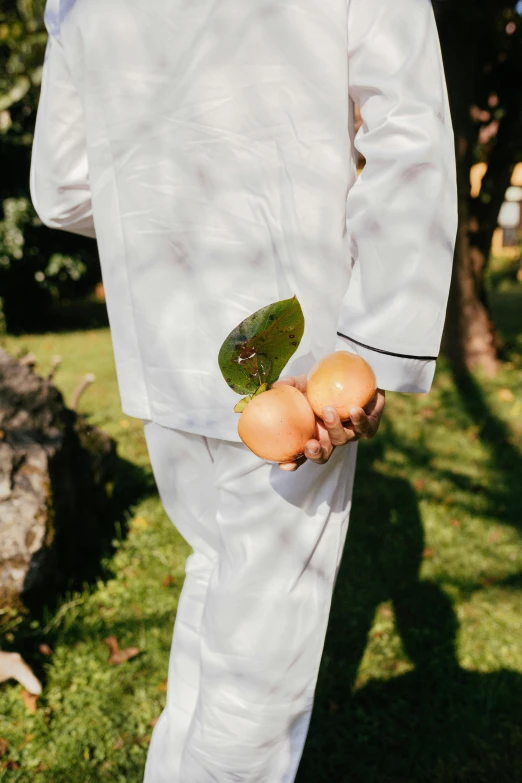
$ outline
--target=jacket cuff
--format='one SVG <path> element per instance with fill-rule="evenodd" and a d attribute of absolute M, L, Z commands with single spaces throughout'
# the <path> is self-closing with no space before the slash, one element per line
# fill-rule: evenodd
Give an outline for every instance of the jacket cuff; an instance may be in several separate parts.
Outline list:
<path fill-rule="evenodd" d="M 378 388 L 388 391 L 411 393 L 429 393 L 432 384 L 437 360 L 409 357 L 403 357 L 371 349 L 360 345 L 341 335 L 337 335 L 335 350 L 346 350 L 363 358 L 371 367 L 375 374 Z"/>

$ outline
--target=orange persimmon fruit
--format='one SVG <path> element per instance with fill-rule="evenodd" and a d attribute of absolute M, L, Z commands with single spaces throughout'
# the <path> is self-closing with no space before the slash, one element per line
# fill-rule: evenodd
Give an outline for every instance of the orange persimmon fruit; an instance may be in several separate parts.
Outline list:
<path fill-rule="evenodd" d="M 309 403 L 314 412 L 319 418 L 323 418 L 323 407 L 328 406 L 334 406 L 339 414 L 341 421 L 347 421 L 350 417 L 350 409 L 355 406 L 364 408 L 374 396 L 376 389 L 376 380 L 373 370 L 363 358 L 347 351 L 339 350 L 328 355 L 319 360 L 311 369 L 308 374 L 306 395 Z"/>
<path fill-rule="evenodd" d="M 314 414 L 304 394 L 291 385 L 282 385 L 270 389 L 252 398 L 241 414 L 238 424 L 238 434 L 247 447 L 260 458 L 270 461 L 283 463 L 292 461 L 303 454 L 306 442 L 316 435 L 316 422 Z"/>

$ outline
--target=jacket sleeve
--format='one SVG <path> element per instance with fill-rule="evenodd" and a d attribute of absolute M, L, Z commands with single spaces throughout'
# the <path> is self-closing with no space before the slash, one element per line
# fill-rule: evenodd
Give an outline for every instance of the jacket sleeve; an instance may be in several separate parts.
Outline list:
<path fill-rule="evenodd" d="M 41 94 L 38 108 L 32 152 L 30 179 L 31 198 L 37 213 L 44 224 L 52 228 L 61 229 L 85 236 L 95 237 L 88 169 L 83 108 L 70 74 L 63 49 L 57 34 L 49 26 L 49 34 L 43 70 Z"/>
<path fill-rule="evenodd" d="M 438 35 L 430 0 L 350 0 L 348 31 L 348 73 L 350 98 L 361 108 L 362 125 L 353 143 L 366 160 L 365 167 L 347 196 L 347 223 L 352 259 L 352 276 L 339 313 L 337 347 L 362 355 L 374 369 L 379 387 L 393 391 L 428 392 L 431 386 L 443 328 L 451 274 L 457 222 L 457 204 L 454 141 Z"/>

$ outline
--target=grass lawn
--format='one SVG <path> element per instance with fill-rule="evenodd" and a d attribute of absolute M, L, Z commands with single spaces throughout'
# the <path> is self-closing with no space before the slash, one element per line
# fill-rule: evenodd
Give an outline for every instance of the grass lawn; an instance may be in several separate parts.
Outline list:
<path fill-rule="evenodd" d="M 522 293 L 519 285 L 494 294 L 495 315 L 507 344 L 508 361 L 495 379 L 454 377 L 442 361 L 430 396 L 388 395 L 387 412 L 378 438 L 361 446 L 353 508 L 343 564 L 337 583 L 313 718 L 297 783 L 516 783 L 522 779 L 522 550 L 520 546 L 522 505 Z M 21 650 L 45 684 L 34 714 L 23 704 L 20 685 L 8 683 L 0 689 L 0 735 L 8 744 L 0 763 L 0 780 L 10 783 L 140 783 L 152 725 L 164 705 L 168 654 L 187 547 L 168 520 L 155 494 L 140 422 L 121 415 L 107 328 L 5 338 L 5 347 L 13 353 L 33 350 L 44 373 L 56 352 L 64 358 L 55 380 L 67 399 L 84 372 L 95 372 L 97 380 L 81 400 L 80 408 L 117 439 L 120 456 L 135 472 L 121 472 L 121 497 L 132 496 L 129 475 L 137 489 L 94 580 L 76 592 L 65 595 L 30 622 L 14 615 L 4 622 L 0 647 Z M 105 637 L 115 635 L 122 647 L 137 646 L 141 654 L 119 666 L 108 666 Z M 43 641 L 53 649 L 50 657 L 38 652 Z"/>

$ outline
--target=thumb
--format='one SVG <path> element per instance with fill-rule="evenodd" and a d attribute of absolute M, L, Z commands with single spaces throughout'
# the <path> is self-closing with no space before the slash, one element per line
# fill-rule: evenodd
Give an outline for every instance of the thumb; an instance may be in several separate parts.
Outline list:
<path fill-rule="evenodd" d="M 272 388 L 278 385 L 291 385 L 295 387 L 304 394 L 306 392 L 307 380 L 306 374 L 298 376 L 286 376 L 280 379 L 272 384 Z"/>

